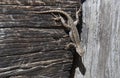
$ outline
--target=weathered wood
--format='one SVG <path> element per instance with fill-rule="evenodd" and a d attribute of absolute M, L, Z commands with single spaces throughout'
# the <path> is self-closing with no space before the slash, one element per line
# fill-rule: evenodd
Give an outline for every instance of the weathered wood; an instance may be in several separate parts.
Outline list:
<path fill-rule="evenodd" d="M 30 14 L 30 12 L 35 11 L 39 11 L 51 9 L 59 9 L 59 8 L 69 13 L 73 17 L 75 16 L 76 6 L 78 6 L 79 5 L 77 0 L 0 0 L 0 61 L 0 78 L 67 78 L 70 76 L 70 72 L 72 64 L 73 58 L 72 52 L 70 51 L 65 50 L 65 48 L 66 44 L 70 42 L 70 38 L 66 36 L 67 34 L 62 26 L 60 22 L 56 22 L 53 20 L 53 16 L 50 14 Z"/>
<path fill-rule="evenodd" d="M 66 1 L 55 0 L 51 1 L 51 0 L 44 1 L 45 4 L 42 4 L 38 1 L 40 0 L 24 0 L 20 1 L 16 0 L 4 0 L 6 1 L 1 1 L 0 4 L 1 2 L 0 9 L 1 9 L 0 12 L 0 27 L 34 27 L 32 26 L 37 27 L 50 27 L 54 26 L 54 27 L 62 25 L 58 23 L 56 25 L 55 22 L 52 18 L 51 20 L 51 16 L 53 15 L 49 14 L 45 15 L 46 16 L 39 14 L 28 14 L 29 12 L 34 11 L 40 11 L 45 10 L 52 9 L 61 8 L 59 7 L 56 6 L 61 6 L 62 11 L 63 10 L 66 11 L 70 11 L 71 16 L 72 15 L 75 14 L 76 6 L 78 6 L 78 5 L 77 1 L 72 0 Z M 47 24 L 45 25 L 44 26 L 44 21 L 50 21 L 45 23 Z M 38 2 L 40 4 L 34 4 Z M 21 4 L 18 4 L 19 3 Z M 40 21 L 42 22 L 39 22 Z"/>
<path fill-rule="evenodd" d="M 77 74 L 76 77 L 77 78 L 119 78 L 120 76 L 120 0 L 86 0 L 83 5 L 83 23 L 84 21 L 83 28 L 82 33 L 83 33 L 82 37 L 83 43 L 84 41 L 86 51 L 84 57 L 84 64 L 86 68 L 86 73 L 84 77 L 79 73 L 79 77 Z"/>

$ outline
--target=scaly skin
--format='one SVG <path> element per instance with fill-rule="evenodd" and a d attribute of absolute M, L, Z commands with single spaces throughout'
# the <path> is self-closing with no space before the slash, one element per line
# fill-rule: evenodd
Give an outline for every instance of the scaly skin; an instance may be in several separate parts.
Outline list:
<path fill-rule="evenodd" d="M 72 41 L 73 42 L 67 45 L 68 48 L 71 44 L 72 45 L 76 48 L 76 52 L 81 56 L 83 56 L 84 52 L 82 48 L 80 43 L 80 39 L 78 31 L 76 25 L 78 24 L 79 20 L 79 13 L 81 10 L 80 8 L 76 13 L 76 21 L 73 21 L 72 17 L 67 13 L 65 11 L 59 10 L 52 10 L 37 12 L 32 12 L 34 13 L 41 14 L 54 13 L 58 13 L 60 19 L 63 25 L 64 26 L 69 29 L 70 29 L 69 35 Z M 61 14 L 67 17 L 67 24 L 64 19 L 61 15 Z"/>

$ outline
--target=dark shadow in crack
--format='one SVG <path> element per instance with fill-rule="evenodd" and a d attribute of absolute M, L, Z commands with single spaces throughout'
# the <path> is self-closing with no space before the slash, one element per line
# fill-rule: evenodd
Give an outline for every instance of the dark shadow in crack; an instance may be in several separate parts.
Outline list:
<path fill-rule="evenodd" d="M 73 53 L 73 62 L 72 67 L 70 73 L 70 77 L 68 78 L 74 78 L 75 71 L 76 67 L 79 67 L 79 69 L 82 75 L 85 75 L 86 69 L 82 61 L 81 55 L 80 57 L 79 54 L 75 52 L 75 49 L 71 48 L 71 50 Z"/>

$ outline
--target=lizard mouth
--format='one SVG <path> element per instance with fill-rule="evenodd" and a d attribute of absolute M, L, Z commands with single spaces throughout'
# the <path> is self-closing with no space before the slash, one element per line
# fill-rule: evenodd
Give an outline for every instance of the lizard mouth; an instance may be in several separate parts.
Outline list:
<path fill-rule="evenodd" d="M 76 52 L 81 56 L 85 55 L 84 54 L 84 51 L 82 49 L 78 48 L 76 48 Z"/>

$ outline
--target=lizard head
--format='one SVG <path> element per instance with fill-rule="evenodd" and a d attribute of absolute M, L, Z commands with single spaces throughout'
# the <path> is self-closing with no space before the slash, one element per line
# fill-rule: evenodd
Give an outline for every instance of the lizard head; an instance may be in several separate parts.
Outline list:
<path fill-rule="evenodd" d="M 76 52 L 81 56 L 83 56 L 84 52 L 83 48 L 82 50 L 81 47 L 76 47 Z"/>

